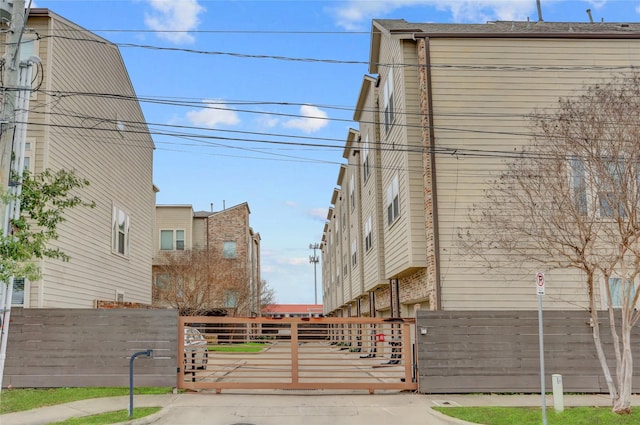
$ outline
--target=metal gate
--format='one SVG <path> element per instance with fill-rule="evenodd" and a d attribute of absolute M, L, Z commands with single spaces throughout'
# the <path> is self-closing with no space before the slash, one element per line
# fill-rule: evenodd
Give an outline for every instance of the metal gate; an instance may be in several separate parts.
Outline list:
<path fill-rule="evenodd" d="M 215 389 L 218 393 L 225 389 L 360 389 L 373 393 L 377 390 L 414 390 L 418 389 L 415 359 L 414 340 L 415 321 L 410 319 L 324 318 L 286 318 L 278 319 L 256 318 L 196 317 L 179 317 L 179 330 L 178 353 L 184 353 L 178 366 L 178 389 Z"/>

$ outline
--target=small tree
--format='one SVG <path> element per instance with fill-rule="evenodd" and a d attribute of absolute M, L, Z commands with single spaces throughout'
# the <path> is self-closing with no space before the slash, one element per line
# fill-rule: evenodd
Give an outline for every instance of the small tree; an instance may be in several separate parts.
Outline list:
<path fill-rule="evenodd" d="M 88 181 L 77 176 L 71 171 L 60 170 L 55 172 L 50 170 L 46 170 L 39 174 L 32 174 L 25 170 L 23 175 L 21 192 L 19 196 L 4 194 L 3 203 L 20 202 L 20 217 L 10 219 L 10 230 L 6 236 L 0 235 L 0 280 L 6 284 L 12 276 L 23 277 L 33 280 L 40 278 L 40 271 L 31 260 L 46 258 L 55 258 L 64 261 L 68 261 L 70 257 L 59 249 L 49 246 L 48 242 L 58 239 L 58 233 L 57 226 L 65 220 L 64 214 L 67 209 L 79 206 L 95 208 L 95 203 L 84 201 L 74 193 L 74 189 L 82 188 L 89 185 Z"/>
<path fill-rule="evenodd" d="M 606 83 L 590 87 L 580 96 L 561 99 L 553 112 L 535 114 L 532 121 L 535 135 L 531 146 L 522 152 L 521 158 L 514 160 L 485 193 L 486 203 L 471 210 L 469 217 L 471 223 L 468 228 L 460 229 L 459 236 L 465 249 L 481 257 L 492 267 L 508 265 L 500 262 L 506 258 L 520 262 L 526 260 L 551 268 L 577 269 L 582 272 L 596 350 L 616 413 L 629 413 L 632 387 L 633 363 L 631 347 L 631 331 L 640 318 L 638 309 L 640 256 L 640 75 L 633 74 L 618 77 Z M 600 335 L 598 316 L 598 292 L 596 283 L 601 276 L 605 281 L 610 329 L 613 339 L 613 353 L 605 353 Z M 615 359 L 615 380 L 607 364 L 607 354 Z"/>
<path fill-rule="evenodd" d="M 213 249 L 195 249 L 183 251 L 173 251 L 164 253 L 159 261 L 156 283 L 153 289 L 153 298 L 155 303 L 168 305 L 179 310 L 181 315 L 222 315 L 245 316 L 250 314 L 256 302 L 258 288 L 251 288 L 246 270 L 240 262 L 234 259 L 224 258 L 221 251 Z"/>

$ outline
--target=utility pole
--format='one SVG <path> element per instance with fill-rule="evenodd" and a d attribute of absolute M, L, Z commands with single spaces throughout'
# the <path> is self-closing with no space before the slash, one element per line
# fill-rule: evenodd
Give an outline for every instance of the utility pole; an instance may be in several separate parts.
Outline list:
<path fill-rule="evenodd" d="M 320 244 L 318 243 L 313 243 L 309 245 L 309 249 L 313 249 L 313 255 L 309 257 L 309 262 L 313 264 L 314 266 L 314 302 L 317 306 L 318 303 L 317 296 L 317 265 L 319 261 L 319 257 L 316 254 L 316 250 L 320 249 Z"/>
<path fill-rule="evenodd" d="M 13 149 L 13 131 L 15 127 L 15 113 L 19 73 L 19 49 L 25 25 L 25 0 L 14 0 L 11 15 L 10 26 L 6 41 L 7 50 L 4 59 L 3 67 L 2 108 L 2 115 L 0 123 L 0 182 L 3 193 L 8 193 L 10 172 Z M 6 205 L 2 204 L 0 211 L 0 221 L 4 234 L 7 234 L 8 211 Z M 9 6 L 7 0 L 1 0 L 0 5 L 6 13 Z"/>
<path fill-rule="evenodd" d="M 19 50 L 26 23 L 25 0 L 14 0 L 11 10 L 8 0 L 0 0 L 0 16 L 6 19 L 10 16 L 10 25 L 6 40 L 6 51 L 2 65 L 2 108 L 0 120 L 0 191 L 4 194 L 19 194 L 21 187 L 10 184 L 11 169 L 20 172 L 23 166 L 24 142 L 24 136 L 26 132 L 26 114 L 28 110 L 28 101 L 30 93 L 24 93 L 23 85 L 30 84 L 30 65 L 23 68 L 19 62 Z M 13 277 L 7 282 L 0 282 L 0 393 L 4 374 L 13 290 Z M 19 214 L 20 207 L 19 200 L 13 199 L 6 203 L 0 201 L 0 224 L 3 236 L 9 236 L 10 218 Z M 21 120 L 20 128 L 17 128 L 18 121 L 17 116 L 18 108 Z M 13 150 L 17 148 L 17 157 Z"/>

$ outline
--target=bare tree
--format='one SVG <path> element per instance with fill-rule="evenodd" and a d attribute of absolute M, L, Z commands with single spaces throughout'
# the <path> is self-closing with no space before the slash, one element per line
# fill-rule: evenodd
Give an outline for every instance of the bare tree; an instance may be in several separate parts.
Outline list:
<path fill-rule="evenodd" d="M 485 190 L 486 202 L 469 211 L 470 226 L 458 231 L 462 246 L 482 258 L 491 267 L 514 266 L 503 261 L 507 258 L 518 261 L 530 261 L 549 268 L 578 269 L 583 277 L 596 351 L 609 389 L 614 413 L 630 413 L 633 367 L 631 344 L 631 331 L 640 318 L 638 309 L 640 257 L 640 74 L 618 76 L 607 82 L 587 88 L 582 95 L 561 99 L 553 111 L 536 113 L 532 119 L 534 132 L 533 143 Z M 613 352 L 605 353 L 601 339 L 598 317 L 599 296 L 606 300 L 613 343 Z M 615 357 L 615 380 L 607 364 L 607 355 Z M 603 277 L 605 284 L 605 294 L 600 294 L 597 283 Z"/>
<path fill-rule="evenodd" d="M 174 251 L 164 253 L 158 269 L 156 283 L 153 290 L 154 303 L 167 305 L 179 310 L 181 315 L 230 315 L 241 316 L 250 314 L 252 295 L 246 268 L 239 261 L 223 257 L 222 252 L 211 249 L 200 250 Z"/>

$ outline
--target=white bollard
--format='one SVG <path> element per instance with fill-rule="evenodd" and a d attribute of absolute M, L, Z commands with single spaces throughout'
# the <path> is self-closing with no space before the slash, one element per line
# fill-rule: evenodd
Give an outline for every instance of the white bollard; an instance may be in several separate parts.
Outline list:
<path fill-rule="evenodd" d="M 552 374 L 552 384 L 553 394 L 554 408 L 557 413 L 560 413 L 564 411 L 563 384 L 562 381 L 562 375 L 558 374 Z"/>

